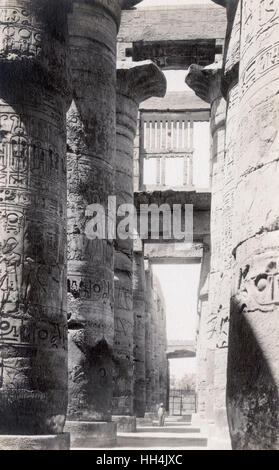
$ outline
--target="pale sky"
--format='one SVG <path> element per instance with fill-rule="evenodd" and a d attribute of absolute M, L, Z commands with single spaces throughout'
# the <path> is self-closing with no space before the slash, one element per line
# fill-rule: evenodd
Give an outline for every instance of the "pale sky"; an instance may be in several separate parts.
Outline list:
<path fill-rule="evenodd" d="M 200 270 L 200 264 L 154 264 L 153 269 L 154 273 L 159 280 L 165 298 L 167 321 L 167 332 L 168 340 L 194 340 L 195 338 L 197 311 L 197 294 L 199 282 Z"/>
<path fill-rule="evenodd" d="M 167 334 L 168 340 L 195 340 L 197 321 L 197 297 L 200 273 L 200 264 L 191 264 L 187 265 L 182 264 L 170 265 L 165 264 L 159 265 L 153 265 L 153 272 L 160 281 L 166 304 Z M 186 358 L 184 359 L 174 359 L 170 361 L 170 373 L 181 379 L 185 373 L 191 373 L 195 372 L 196 358 Z"/>

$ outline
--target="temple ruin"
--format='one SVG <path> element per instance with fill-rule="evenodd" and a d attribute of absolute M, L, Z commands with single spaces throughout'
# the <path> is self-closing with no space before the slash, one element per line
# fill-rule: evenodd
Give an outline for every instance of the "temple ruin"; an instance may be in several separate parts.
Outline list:
<path fill-rule="evenodd" d="M 0 295 L 0 450 L 66 450 L 70 448 L 114 448 L 120 433 L 135 433 L 139 425 L 154 422 L 160 402 L 168 411 L 170 390 L 169 359 L 197 357 L 197 408 L 193 420 L 204 430 L 208 449 L 244 450 L 279 449 L 279 296 L 278 281 L 279 219 L 276 193 L 278 164 L 279 0 L 215 0 L 203 5 L 139 8 L 140 0 L 0 0 Z M 200 279 L 197 297 L 197 333 L 195 342 L 172 342 L 167 339 L 166 295 L 153 269 L 156 264 L 200 265 Z M 167 238 L 163 215 L 174 221 L 178 205 L 182 207 L 180 231 L 189 224 L 187 206 L 192 208 L 188 239 L 182 239 L 176 229 Z M 149 218 L 142 238 L 142 207 L 169 207 L 158 211 L 156 237 Z M 184 71 L 185 90 L 168 91 L 166 71 Z M 104 233 L 95 232 L 96 206 L 101 207 Z M 127 219 L 136 221 L 131 234 L 126 231 Z M 202 167 L 209 180 L 204 183 L 198 170 Z M 200 137 L 209 133 L 204 147 Z M 134 215 L 126 216 L 132 206 Z"/>

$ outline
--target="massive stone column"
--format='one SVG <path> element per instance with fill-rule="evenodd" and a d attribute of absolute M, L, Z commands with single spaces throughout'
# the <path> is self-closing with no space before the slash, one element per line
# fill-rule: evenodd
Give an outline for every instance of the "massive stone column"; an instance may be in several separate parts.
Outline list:
<path fill-rule="evenodd" d="M 66 98 L 68 94 L 67 39 L 67 15 L 68 5 L 66 1 L 42 0 L 27 1 L 21 0 L 0 0 L 0 140 L 1 144 L 0 153 L 0 212 L 1 216 L 0 245 L 0 291 L 1 295 L 0 334 L 0 449 L 65 449 L 69 447 L 69 436 L 63 433 L 67 404 L 67 340 L 66 297 L 66 133 Z"/>
<path fill-rule="evenodd" d="M 71 431 L 73 446 L 112 445 L 115 439 L 115 426 L 111 422 L 111 405 L 113 385 L 113 357 L 114 319 L 113 315 L 114 289 L 113 280 L 114 272 L 113 240 L 105 232 L 104 239 L 96 239 L 93 230 L 94 203 L 101 205 L 105 211 L 106 229 L 108 225 L 108 197 L 114 194 L 114 173 L 116 122 L 116 39 L 121 13 L 121 8 L 139 2 L 119 0 L 113 2 L 108 0 L 74 0 L 72 13 L 69 17 L 70 41 L 74 96 L 68 115 L 68 296 L 69 338 L 69 394 L 68 427 Z"/>
<path fill-rule="evenodd" d="M 279 449 L 279 344 L 278 340 L 279 324 L 279 294 L 278 287 L 279 227 L 277 190 L 279 186 L 278 156 L 279 144 L 278 134 L 279 112 L 278 86 L 279 82 L 278 38 L 279 30 L 279 1 L 242 0 L 241 7 L 239 89 L 239 110 L 235 135 L 236 147 L 236 172 L 237 188 L 235 199 L 233 222 L 233 252 L 235 259 L 234 283 L 231 304 L 231 318 L 228 369 L 228 412 L 233 448 L 258 450 L 263 449 Z"/>
<path fill-rule="evenodd" d="M 137 249 L 134 245 L 133 283 L 133 301 L 134 323 L 134 415 L 139 418 L 144 418 L 146 406 L 146 391 L 145 368 L 145 337 L 146 333 L 145 326 L 145 302 L 146 290 L 144 264 L 144 254 L 142 249 Z"/>
<path fill-rule="evenodd" d="M 195 92 L 199 97 L 211 105 L 211 115 L 210 122 L 212 139 L 211 162 L 211 190 L 212 194 L 211 207 L 211 252 L 209 286 L 209 308 L 206 328 L 204 332 L 207 345 L 206 360 L 206 380 L 205 413 L 207 421 L 210 425 L 209 447 L 214 448 L 230 448 L 230 442 L 226 417 L 222 418 L 223 413 L 226 413 L 224 397 L 224 389 L 226 385 L 226 370 L 223 365 L 221 371 L 216 367 L 220 365 L 220 360 L 214 362 L 219 353 L 219 344 L 216 352 L 217 332 L 219 326 L 219 313 L 221 309 L 220 289 L 223 279 L 225 270 L 223 264 L 223 247 L 224 243 L 223 236 L 223 199 L 225 143 L 226 102 L 222 95 L 221 88 L 222 71 L 219 64 L 216 63 L 204 68 L 196 65 L 192 65 L 186 78 L 186 82 Z M 222 404 L 220 408 L 220 394 Z M 221 386 L 221 395 L 219 389 Z"/>
<path fill-rule="evenodd" d="M 133 385 L 134 373 L 133 341 L 134 329 L 133 296 L 133 234 L 126 233 L 124 226 L 122 230 L 118 230 L 115 246 L 115 280 L 114 284 L 115 290 L 114 319 L 115 326 L 114 343 L 114 352 L 115 368 L 113 402 L 113 414 L 118 423 L 118 429 L 125 432 L 130 431 L 134 432 L 136 427 L 136 420 L 133 409 L 134 395 Z M 166 92 L 166 80 L 164 75 L 155 64 L 149 63 L 126 69 L 118 69 L 117 74 L 116 136 L 115 188 L 117 210 L 121 210 L 120 221 L 125 214 L 125 206 L 121 209 L 120 206 L 126 204 L 133 205 L 134 196 L 133 181 L 133 144 L 137 127 L 138 108 L 140 103 L 153 96 L 163 97 Z"/>

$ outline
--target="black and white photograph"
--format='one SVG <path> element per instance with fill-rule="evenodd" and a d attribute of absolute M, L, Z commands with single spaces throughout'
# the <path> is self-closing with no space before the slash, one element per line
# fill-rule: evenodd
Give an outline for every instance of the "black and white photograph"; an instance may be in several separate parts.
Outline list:
<path fill-rule="evenodd" d="M 91 464 L 131 468 L 136 464 L 169 467 L 188 463 L 187 451 L 279 451 L 279 0 L 0 0 L 0 451 L 92 451 Z"/>

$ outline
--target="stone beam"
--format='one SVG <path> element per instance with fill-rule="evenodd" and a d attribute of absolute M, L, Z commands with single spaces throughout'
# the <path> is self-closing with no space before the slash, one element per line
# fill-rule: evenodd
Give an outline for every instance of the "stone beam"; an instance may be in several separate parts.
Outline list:
<path fill-rule="evenodd" d="M 158 7 L 127 11 L 124 11 L 122 15 L 121 27 L 118 36 L 119 46 L 123 45 L 128 45 L 135 41 L 173 41 L 186 40 L 213 39 L 224 40 L 226 32 L 226 11 L 219 6 L 213 5 L 196 5 L 192 4 L 191 6 L 180 6 L 164 8 Z"/>
<path fill-rule="evenodd" d="M 139 41 L 133 42 L 133 47 L 126 49 L 126 57 L 132 57 L 133 61 L 150 60 L 154 61 L 159 66 L 164 69 L 183 69 L 183 68 L 187 69 L 192 63 L 196 63 L 202 66 L 204 66 L 214 62 L 216 54 L 222 54 L 222 45 L 216 45 L 216 39 L 195 39 L 197 40 L 165 41 Z"/>
<path fill-rule="evenodd" d="M 152 244 L 146 243 L 144 245 L 144 255 L 148 258 L 150 263 L 158 264 L 195 263 L 199 263 L 203 255 L 203 244 L 199 243 L 192 244 L 182 243 L 170 243 L 166 244 L 153 242 Z"/>
<path fill-rule="evenodd" d="M 184 204 L 189 204 L 193 205 L 193 234 L 194 242 L 202 242 L 204 237 L 210 233 L 210 215 L 211 193 L 199 193 L 194 191 L 190 192 L 184 191 L 179 191 L 165 190 L 167 191 L 141 192 L 135 192 L 135 206 L 137 210 L 138 218 L 138 233 L 140 233 L 140 216 L 139 218 L 141 204 L 147 204 L 145 205 L 156 204 L 158 207 L 163 204 L 169 204 L 170 213 L 172 214 L 172 208 L 174 204 L 181 204 L 182 224 L 184 228 L 185 216 Z M 149 217 L 148 224 L 148 233 L 145 234 L 145 242 L 151 243 L 155 243 L 159 241 L 165 243 L 176 242 L 185 242 L 185 240 L 163 239 L 162 226 L 162 213 L 160 213 L 160 219 L 159 226 L 160 228 L 158 240 L 152 239 L 150 235 L 151 223 L 151 217 Z"/>
<path fill-rule="evenodd" d="M 167 358 L 170 359 L 174 359 L 195 357 L 196 355 L 196 345 L 194 341 L 169 341 L 167 344 Z"/>
<path fill-rule="evenodd" d="M 1 0 L 0 55 L 1 188 L 0 208 L 1 216 L 0 243 L 1 275 L 0 369 L 0 450 L 7 450 L 17 448 L 22 450 L 35 449 L 69 449 L 69 435 L 63 434 L 67 405 L 67 334 L 65 250 L 66 244 L 66 106 L 70 91 L 68 87 L 67 26 L 68 2 L 49 0 L 28 2 L 21 0 L 8 1 Z"/>

